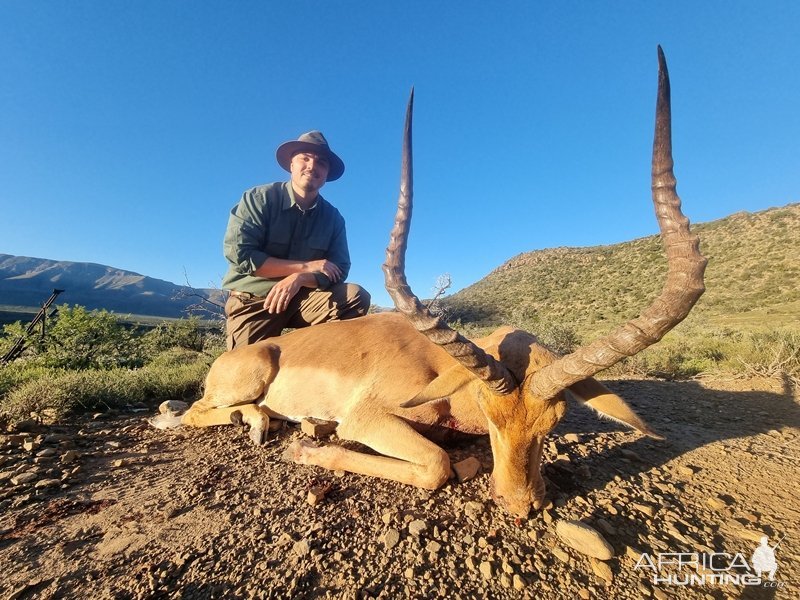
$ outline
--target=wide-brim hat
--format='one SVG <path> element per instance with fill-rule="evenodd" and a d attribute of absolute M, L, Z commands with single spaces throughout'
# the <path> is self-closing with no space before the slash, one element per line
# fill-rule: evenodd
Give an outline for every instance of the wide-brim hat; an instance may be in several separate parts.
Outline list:
<path fill-rule="evenodd" d="M 333 181 L 339 179 L 344 172 L 345 166 L 342 160 L 331 150 L 329 145 L 323 134 L 319 131 L 310 131 L 299 136 L 297 140 L 288 141 L 280 145 L 276 152 L 277 163 L 286 171 L 290 171 L 291 160 L 294 155 L 301 152 L 308 152 L 324 156 L 328 159 L 329 165 L 329 170 L 326 181 Z"/>

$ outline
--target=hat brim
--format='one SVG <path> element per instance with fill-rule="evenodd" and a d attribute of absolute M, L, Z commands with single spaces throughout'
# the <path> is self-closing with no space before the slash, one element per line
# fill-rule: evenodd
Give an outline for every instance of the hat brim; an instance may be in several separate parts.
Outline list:
<path fill-rule="evenodd" d="M 329 165 L 329 172 L 326 181 L 333 181 L 339 179 L 344 172 L 345 166 L 342 160 L 334 153 L 328 149 L 316 144 L 299 141 L 289 141 L 280 145 L 276 152 L 276 158 L 279 165 L 285 170 L 290 172 L 290 166 L 292 157 L 297 153 L 304 152 L 323 155 L 328 159 Z"/>

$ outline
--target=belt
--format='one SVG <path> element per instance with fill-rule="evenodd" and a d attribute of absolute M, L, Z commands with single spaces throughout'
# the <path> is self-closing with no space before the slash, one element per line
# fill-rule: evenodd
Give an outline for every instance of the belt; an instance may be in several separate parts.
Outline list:
<path fill-rule="evenodd" d="M 262 300 L 266 298 L 265 296 L 257 296 L 252 293 L 234 290 L 231 290 L 230 293 L 231 296 L 241 298 L 248 300 Z"/>

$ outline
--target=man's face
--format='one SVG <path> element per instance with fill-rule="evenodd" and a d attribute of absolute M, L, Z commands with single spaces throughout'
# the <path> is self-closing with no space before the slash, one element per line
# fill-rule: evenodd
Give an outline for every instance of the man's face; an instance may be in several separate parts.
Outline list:
<path fill-rule="evenodd" d="M 329 170 L 329 163 L 326 157 L 312 153 L 298 153 L 293 156 L 290 165 L 291 179 L 295 188 L 307 194 L 312 193 L 316 193 L 325 184 Z"/>

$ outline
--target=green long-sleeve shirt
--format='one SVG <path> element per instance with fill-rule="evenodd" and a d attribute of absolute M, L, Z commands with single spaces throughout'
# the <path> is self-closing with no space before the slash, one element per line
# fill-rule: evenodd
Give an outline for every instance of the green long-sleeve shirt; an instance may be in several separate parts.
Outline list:
<path fill-rule="evenodd" d="M 310 209 L 302 211 L 295 201 L 291 185 L 286 181 L 256 187 L 246 191 L 239 202 L 231 211 L 223 244 L 223 251 L 229 267 L 222 284 L 225 289 L 245 292 L 264 297 L 280 278 L 266 279 L 252 275 L 268 257 L 295 260 L 313 260 L 326 259 L 337 265 L 342 271 L 342 282 L 347 277 L 351 265 L 346 236 L 345 222 L 339 211 L 322 197 L 318 196 L 316 204 Z M 331 281 L 322 273 L 314 273 L 319 289 L 327 289 Z"/>

